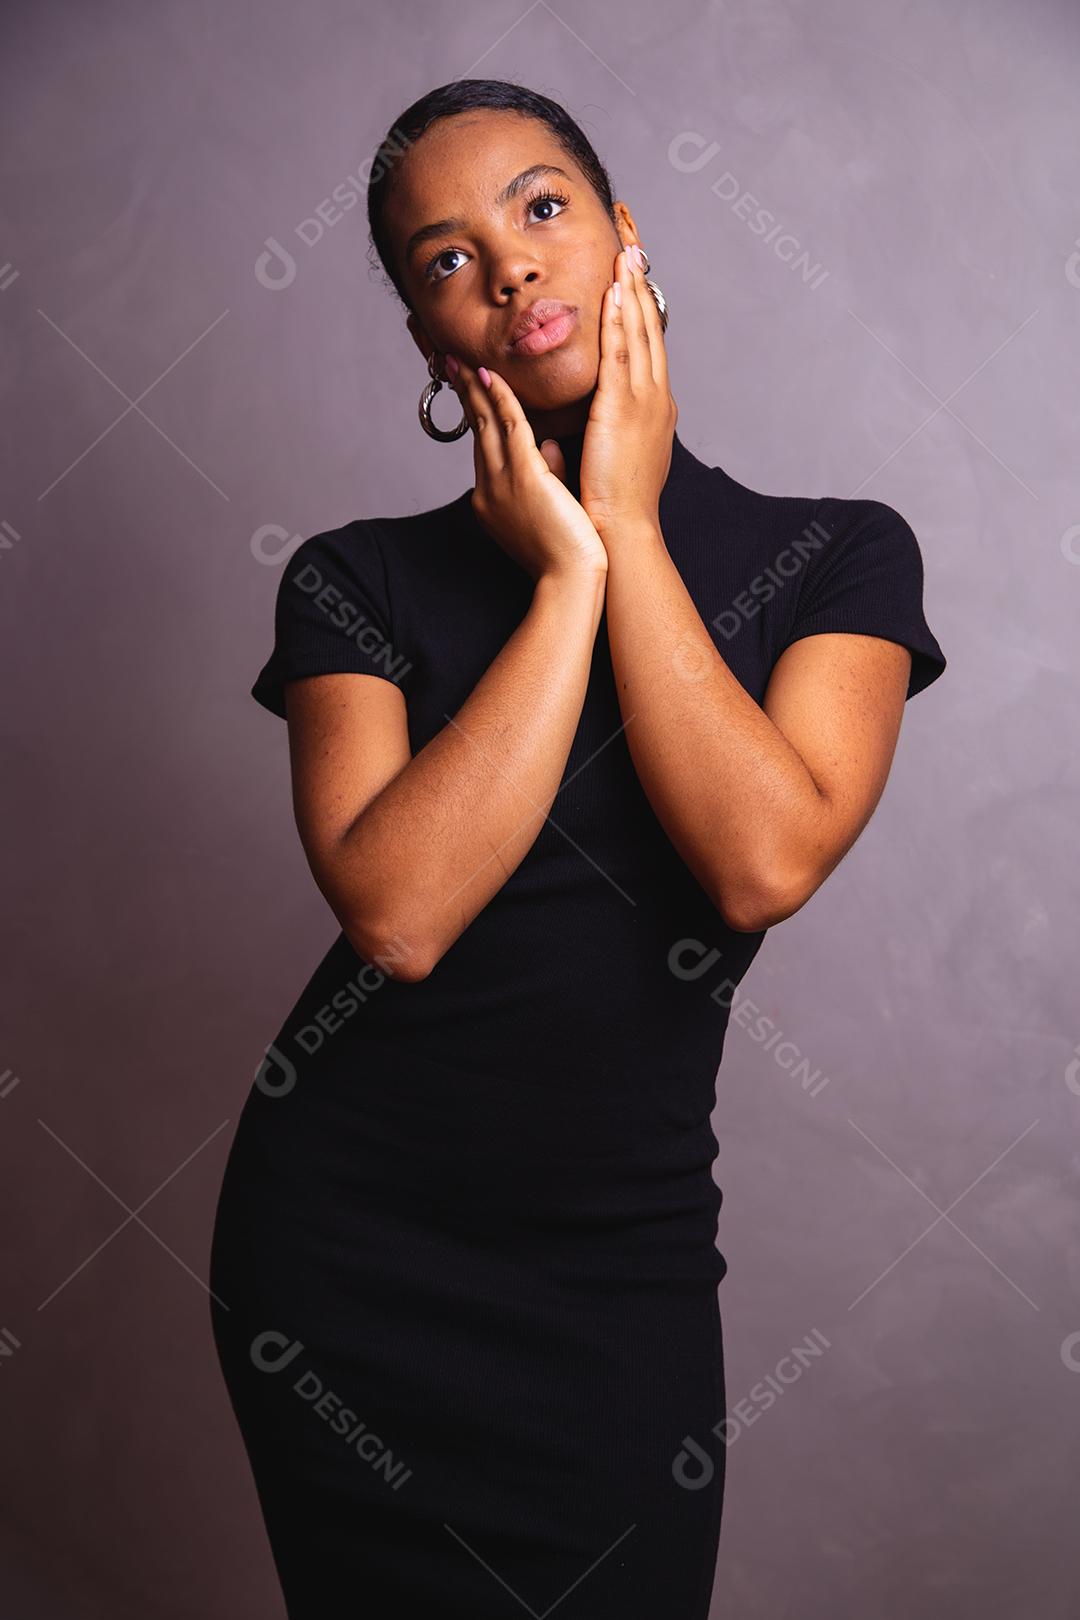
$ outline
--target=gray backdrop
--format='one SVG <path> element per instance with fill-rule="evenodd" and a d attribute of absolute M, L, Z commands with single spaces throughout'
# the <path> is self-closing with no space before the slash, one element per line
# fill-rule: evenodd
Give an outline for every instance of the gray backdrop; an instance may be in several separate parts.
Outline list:
<path fill-rule="evenodd" d="M 425 367 L 367 259 L 360 192 L 373 146 L 408 102 L 451 77 L 512 77 L 559 99 L 585 125 L 633 212 L 672 313 L 668 345 L 683 442 L 745 484 L 779 494 L 869 495 L 901 510 L 924 547 L 927 616 L 950 661 L 945 677 L 909 705 L 886 796 L 858 844 L 804 910 L 772 932 L 741 990 L 788 1042 L 768 1049 L 733 1021 L 717 1093 L 725 1351 L 732 1424 L 714 1614 L 745 1619 L 1073 1617 L 1080 1594 L 1065 1535 L 1074 1528 L 1080 1377 L 1078 870 L 1066 850 L 1076 816 L 1080 498 L 1076 485 L 1080 216 L 1076 179 L 1080 15 L 1063 0 L 927 3 L 531 4 L 99 4 L 5 7 L 0 305 L 7 438 L 0 510 L 6 761 L 7 1006 L 0 1055 L 6 1254 L 0 1317 L 7 1609 L 21 1620 L 173 1620 L 282 1613 L 250 1476 L 211 1347 L 205 1289 L 211 1219 L 235 1118 L 263 1049 L 338 928 L 309 876 L 291 818 L 285 728 L 247 695 L 271 644 L 276 546 L 350 519 L 438 505 L 472 484 L 472 442 L 429 443 L 415 419 Z"/>

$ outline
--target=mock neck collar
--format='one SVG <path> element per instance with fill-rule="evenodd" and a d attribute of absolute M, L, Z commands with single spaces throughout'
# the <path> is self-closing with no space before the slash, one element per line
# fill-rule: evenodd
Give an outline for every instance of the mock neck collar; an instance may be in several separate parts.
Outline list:
<path fill-rule="evenodd" d="M 726 474 L 709 463 L 705 463 L 691 452 L 675 432 L 673 436 L 670 466 L 661 495 L 661 513 L 673 517 L 700 493 L 706 480 L 710 489 L 716 491 L 712 479 L 718 473 L 728 482 Z M 580 495 L 580 461 L 584 435 L 583 431 L 557 438 L 567 463 L 567 485 L 576 498 Z M 450 504 L 460 510 L 464 521 L 481 534 L 485 533 L 471 509 L 473 489 L 470 485 Z"/>

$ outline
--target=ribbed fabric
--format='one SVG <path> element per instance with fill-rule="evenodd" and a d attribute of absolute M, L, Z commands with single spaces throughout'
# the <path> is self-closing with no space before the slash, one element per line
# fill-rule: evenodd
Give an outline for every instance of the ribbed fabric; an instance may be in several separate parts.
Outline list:
<path fill-rule="evenodd" d="M 728 931 L 660 828 L 631 765 L 612 675 L 604 615 L 564 783 L 528 856 L 424 981 L 389 980 L 338 935 L 277 1032 L 248 1094 L 226 1169 L 212 1243 L 212 1318 L 222 1366 L 250 1459 L 291 1620 L 386 1612 L 484 1620 L 559 1605 L 560 1620 L 705 1620 L 714 1571 L 724 1482 L 724 1378 L 716 1287 L 727 1267 L 715 1243 L 720 1202 L 711 1116 L 731 997 L 765 936 Z M 533 584 L 474 520 L 469 491 L 434 512 L 359 520 L 308 538 L 287 560 L 277 594 L 274 647 L 251 692 L 281 716 L 286 681 L 337 670 L 376 674 L 402 687 L 414 754 L 453 717 L 527 610 Z M 758 703 L 782 649 L 801 636 L 837 630 L 889 637 L 912 649 L 911 696 L 940 675 L 946 661 L 922 614 L 922 555 L 906 520 L 882 502 L 763 496 L 699 461 L 676 436 L 659 514 L 668 550 L 727 664 Z M 575 491 L 581 439 L 562 440 Z"/>

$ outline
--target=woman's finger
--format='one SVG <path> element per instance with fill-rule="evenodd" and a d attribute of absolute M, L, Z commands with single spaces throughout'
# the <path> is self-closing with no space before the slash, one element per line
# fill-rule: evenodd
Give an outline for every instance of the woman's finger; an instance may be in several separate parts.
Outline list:
<path fill-rule="evenodd" d="M 483 462 L 477 459 L 478 476 L 482 465 L 490 475 L 504 470 L 506 454 L 503 436 L 490 394 L 480 381 L 475 370 L 455 356 L 458 369 L 452 382 L 463 403 L 474 438 L 478 459 L 482 454 Z"/>
<path fill-rule="evenodd" d="M 490 492 L 492 475 L 502 467 L 501 457 L 492 465 L 491 437 L 482 431 L 482 421 L 478 418 L 476 406 L 476 393 L 478 386 L 471 368 L 454 355 L 447 355 L 446 371 L 452 387 L 460 399 L 467 423 L 471 431 L 474 463 L 474 486 L 483 496 Z"/>
<path fill-rule="evenodd" d="M 632 279 L 637 295 L 649 346 L 652 379 L 657 385 L 664 388 L 668 387 L 667 353 L 663 328 L 655 298 L 649 288 L 643 270 L 633 269 Z"/>
<path fill-rule="evenodd" d="M 490 406 L 502 440 L 504 463 L 522 468 L 528 458 L 536 453 L 537 447 L 532 428 L 518 399 L 511 386 L 499 373 L 483 368 L 489 382 L 486 389 Z M 485 386 L 478 372 L 478 381 L 481 387 Z"/>
<path fill-rule="evenodd" d="M 642 391 L 654 381 L 650 339 L 638 291 L 638 283 L 644 284 L 642 274 L 631 265 L 626 249 L 616 256 L 615 275 L 620 288 L 621 304 L 620 312 L 626 348 L 629 356 L 628 366 L 631 390 L 635 392 Z"/>
<path fill-rule="evenodd" d="M 605 394 L 609 392 L 618 397 L 631 393 L 630 349 L 623 318 L 623 310 L 615 295 L 615 288 L 622 286 L 617 278 L 607 289 L 601 311 L 600 334 L 600 362 L 597 388 Z M 627 300 L 631 295 L 625 291 L 622 295 Z"/>
<path fill-rule="evenodd" d="M 565 457 L 561 447 L 557 440 L 552 437 L 544 440 L 538 447 L 538 451 L 551 472 L 565 485 L 567 484 L 567 471 Z"/>

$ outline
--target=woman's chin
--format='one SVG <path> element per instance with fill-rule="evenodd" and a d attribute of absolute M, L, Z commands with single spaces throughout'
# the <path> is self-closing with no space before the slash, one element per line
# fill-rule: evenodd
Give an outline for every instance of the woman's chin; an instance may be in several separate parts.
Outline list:
<path fill-rule="evenodd" d="M 591 365 L 582 357 L 568 353 L 564 356 L 556 351 L 545 357 L 542 369 L 535 361 L 508 367 L 501 373 L 513 389 L 524 410 L 556 412 L 588 404 L 597 386 L 599 364 L 595 359 Z"/>

